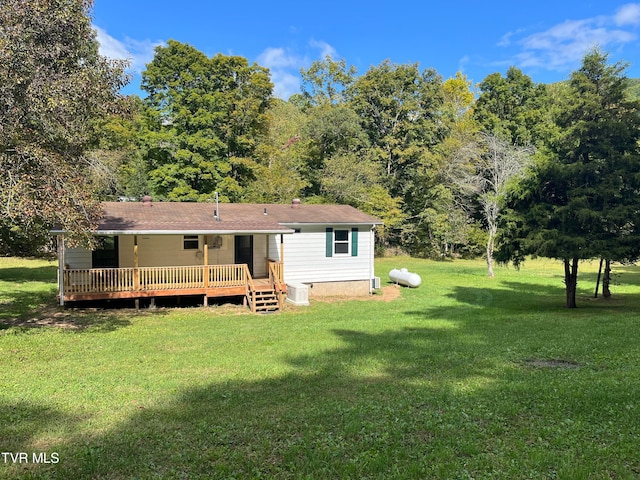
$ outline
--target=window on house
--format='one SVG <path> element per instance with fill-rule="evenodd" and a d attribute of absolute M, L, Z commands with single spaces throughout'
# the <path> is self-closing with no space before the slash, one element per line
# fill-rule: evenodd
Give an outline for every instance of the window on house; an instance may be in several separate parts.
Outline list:
<path fill-rule="evenodd" d="M 326 229 L 326 257 L 331 257 L 335 255 L 350 255 L 353 257 L 358 257 L 358 228 L 351 228 L 351 231 L 342 229 L 338 230 L 337 231 L 330 227 Z"/>
<path fill-rule="evenodd" d="M 184 235 L 183 238 L 183 249 L 186 250 L 198 250 L 199 248 L 199 236 L 197 235 Z"/>
<path fill-rule="evenodd" d="M 334 254 L 349 254 L 349 230 L 334 230 Z"/>

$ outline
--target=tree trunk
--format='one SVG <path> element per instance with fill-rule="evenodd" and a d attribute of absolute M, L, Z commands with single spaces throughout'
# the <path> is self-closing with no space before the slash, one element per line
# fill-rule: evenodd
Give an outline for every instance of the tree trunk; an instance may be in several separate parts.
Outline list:
<path fill-rule="evenodd" d="M 600 260 L 599 267 L 596 284 L 594 298 L 596 298 L 598 297 L 598 293 L 601 277 L 602 270 L 603 264 L 604 259 L 601 258 Z"/>
<path fill-rule="evenodd" d="M 495 233 L 493 233 L 490 228 L 487 244 L 486 251 L 486 258 L 488 269 L 488 278 L 494 278 L 493 262 L 494 244 Z"/>
<path fill-rule="evenodd" d="M 604 274 L 602 282 L 602 288 L 603 298 L 607 298 L 611 297 L 610 284 L 611 276 L 610 278 L 611 270 L 611 260 L 607 259 L 605 262 Z"/>
<path fill-rule="evenodd" d="M 576 300 L 578 265 L 578 260 L 580 259 L 574 257 L 572 260 L 564 259 L 565 280 L 566 296 L 566 308 L 577 308 Z"/>

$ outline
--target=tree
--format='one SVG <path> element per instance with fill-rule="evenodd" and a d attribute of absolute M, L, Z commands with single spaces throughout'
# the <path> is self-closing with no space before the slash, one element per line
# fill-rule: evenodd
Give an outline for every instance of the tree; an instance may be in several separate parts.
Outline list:
<path fill-rule="evenodd" d="M 440 157 L 431 150 L 446 136 L 447 127 L 442 120 L 443 91 L 441 77 L 432 69 L 421 71 L 417 64 L 396 65 L 386 60 L 381 65 L 371 68 L 348 88 L 345 94 L 349 106 L 359 116 L 370 145 L 369 158 L 380 166 L 380 183 L 388 192 L 391 198 L 403 198 L 403 213 L 410 223 L 405 223 L 402 230 L 397 230 L 392 240 L 403 244 L 419 254 L 431 253 L 429 247 L 423 248 L 430 234 L 428 230 L 432 217 L 428 210 L 439 201 L 438 177 Z"/>
<path fill-rule="evenodd" d="M 640 241 L 640 153 L 638 141 L 640 137 L 640 102 L 628 99 L 625 94 L 626 82 L 623 64 L 608 65 L 608 55 L 594 49 L 584 57 L 581 68 L 571 74 L 567 97 L 556 119 L 560 134 L 549 146 L 549 156 L 536 164 L 532 174 L 524 179 L 510 197 L 511 213 L 506 217 L 507 233 L 501 242 L 499 257 L 519 263 L 529 254 L 562 259 L 565 273 L 566 307 L 575 309 L 579 260 L 602 257 L 620 260 L 632 260 L 638 258 Z"/>
<path fill-rule="evenodd" d="M 353 66 L 347 67 L 345 59 L 333 60 L 330 56 L 326 56 L 323 60 L 313 62 L 311 66 L 307 70 L 301 69 L 302 83 L 302 96 L 309 105 L 319 106 L 320 105 L 336 105 L 344 102 L 344 91 L 354 82 L 357 71 Z"/>
<path fill-rule="evenodd" d="M 302 138 L 302 132 L 308 116 L 292 103 L 276 99 L 267 112 L 268 122 L 268 133 L 260 144 L 256 147 L 255 156 L 256 160 L 255 179 L 246 189 L 245 199 L 252 202 L 269 203 L 287 203 L 295 198 L 299 198 L 303 190 L 310 183 L 305 176 L 307 163 L 305 159 L 308 151 L 308 140 Z"/>
<path fill-rule="evenodd" d="M 323 104 L 307 110 L 307 120 L 303 129 L 303 138 L 308 139 L 307 166 L 306 175 L 310 182 L 309 194 L 316 195 L 321 194 L 321 185 L 325 174 L 324 170 L 327 162 L 334 156 L 369 150 L 369 143 L 367 135 L 362 127 L 360 117 L 346 104 L 335 105 Z"/>
<path fill-rule="evenodd" d="M 432 224 L 431 229 L 441 245 L 441 256 L 455 255 L 464 251 L 475 255 L 481 247 L 477 243 L 478 237 L 482 235 L 479 224 L 474 217 L 477 207 L 476 201 L 478 190 L 477 182 L 472 181 L 482 152 L 480 138 L 479 125 L 473 115 L 474 96 L 471 83 L 464 74 L 457 72 L 455 77 L 447 79 L 443 84 L 444 102 L 442 106 L 443 116 L 442 121 L 446 123 L 448 134 L 434 149 L 439 159 L 436 163 L 439 167 L 437 178 L 440 185 L 440 199 L 428 213 L 436 220 Z"/>
<path fill-rule="evenodd" d="M 508 140 L 512 145 L 537 145 L 548 135 L 548 125 L 547 116 L 548 106 L 546 86 L 534 83 L 530 78 L 515 67 L 510 67 L 504 78 L 498 73 L 489 74 L 479 85 L 480 94 L 474 106 L 474 116 L 483 131 L 491 133 Z"/>
<path fill-rule="evenodd" d="M 510 183 L 524 174 L 526 168 L 530 165 L 533 152 L 532 147 L 520 147 L 511 145 L 505 140 L 490 134 L 480 135 L 484 144 L 484 152 L 479 157 L 479 161 L 476 167 L 476 172 L 470 179 L 471 183 L 477 185 L 478 191 L 478 201 L 482 210 L 482 215 L 488 234 L 486 246 L 486 259 L 489 277 L 494 278 L 493 260 L 495 241 L 498 231 L 498 223 L 501 210 Z"/>
<path fill-rule="evenodd" d="M 0 169 L 3 173 L 0 179 L 1 230 L 13 232 L 13 236 L 2 235 L 3 239 L 27 236 L 36 231 L 46 231 L 55 224 L 68 231 L 72 238 L 89 240 L 87 233 L 100 211 L 86 173 L 90 167 L 86 152 L 97 144 L 99 135 L 95 128 L 96 121 L 121 111 L 119 90 L 127 81 L 124 71 L 125 63 L 109 60 L 99 55 L 95 31 L 91 28 L 90 12 L 93 4 L 92 0 L 4 0 L 0 9 Z M 12 248 L 3 240 L 0 251 Z"/>
<path fill-rule="evenodd" d="M 194 200 L 211 198 L 215 191 L 219 191 L 225 199 L 241 200 L 243 190 L 253 179 L 255 149 L 267 131 L 267 110 L 270 104 L 273 86 L 270 80 L 268 70 L 255 64 L 250 66 L 246 58 L 219 54 L 210 58 L 190 45 L 169 39 L 168 45 L 156 47 L 154 58 L 143 73 L 142 88 L 149 93 L 147 103 L 156 115 L 152 125 L 155 138 L 147 155 L 155 195 L 175 200 Z"/>

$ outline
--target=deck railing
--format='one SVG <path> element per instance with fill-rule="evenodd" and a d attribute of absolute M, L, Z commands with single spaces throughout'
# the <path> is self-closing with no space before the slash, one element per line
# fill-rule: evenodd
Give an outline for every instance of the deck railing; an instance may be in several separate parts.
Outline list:
<path fill-rule="evenodd" d="M 269 269 L 269 277 L 272 284 L 280 284 L 284 283 L 284 263 L 280 261 L 277 261 L 269 259 L 268 261 Z"/>
<path fill-rule="evenodd" d="M 231 265 L 185 266 L 122 268 L 72 269 L 64 270 L 64 288 L 65 294 L 80 294 L 145 291 L 152 290 L 167 290 L 247 286 L 251 279 L 245 264 L 233 264 Z"/>

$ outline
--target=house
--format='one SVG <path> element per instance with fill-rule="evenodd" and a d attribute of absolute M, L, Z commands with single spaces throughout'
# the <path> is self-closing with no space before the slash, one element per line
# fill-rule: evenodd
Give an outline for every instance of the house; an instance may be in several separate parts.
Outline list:
<path fill-rule="evenodd" d="M 381 221 L 350 206 L 301 204 L 297 199 L 290 204 L 257 204 L 153 202 L 149 196 L 141 202 L 103 202 L 103 214 L 95 233 L 99 237 L 99 247 L 92 251 L 80 248 L 66 248 L 63 231 L 57 231 L 59 250 L 59 297 L 61 305 L 71 301 L 129 298 L 133 299 L 175 296 L 201 295 L 205 306 L 211 297 L 244 296 L 252 311 L 279 309 L 289 289 L 300 289 L 310 296 L 335 295 L 366 295 L 372 292 L 374 277 L 374 229 Z"/>

